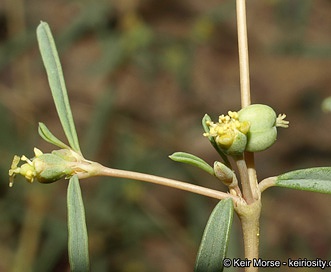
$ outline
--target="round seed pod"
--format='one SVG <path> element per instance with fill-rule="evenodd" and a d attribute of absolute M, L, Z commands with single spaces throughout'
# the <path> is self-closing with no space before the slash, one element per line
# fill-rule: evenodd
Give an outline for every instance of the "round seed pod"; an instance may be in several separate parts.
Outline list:
<path fill-rule="evenodd" d="M 246 151 L 253 152 L 263 151 L 271 146 L 275 141 L 277 137 L 277 128 L 276 130 L 277 122 L 277 116 L 274 110 L 270 107 L 266 105 L 260 104 L 253 104 L 249 106 L 242 109 L 238 113 L 239 121 L 242 122 L 247 121 L 251 125 L 247 134 L 247 140 Z"/>
<path fill-rule="evenodd" d="M 39 182 L 44 183 L 51 183 L 56 181 L 73 173 L 73 171 L 70 167 L 70 162 L 69 162 L 58 156 L 53 154 L 42 154 L 34 159 L 33 162 L 34 167 L 36 172 L 36 177 Z"/>

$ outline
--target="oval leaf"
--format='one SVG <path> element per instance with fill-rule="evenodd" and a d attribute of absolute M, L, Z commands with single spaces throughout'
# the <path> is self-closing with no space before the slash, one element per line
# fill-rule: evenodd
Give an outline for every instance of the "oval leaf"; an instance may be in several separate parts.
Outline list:
<path fill-rule="evenodd" d="M 60 140 L 52 134 L 46 126 L 46 125 L 40 122 L 39 121 L 38 131 L 39 135 L 46 141 L 59 147 L 65 149 L 70 149 L 70 147 L 65 144 Z"/>
<path fill-rule="evenodd" d="M 59 117 L 66 136 L 71 147 L 75 151 L 80 153 L 80 149 L 77 135 L 73 119 L 68 97 L 60 61 L 54 40 L 50 29 L 47 23 L 41 22 L 37 29 L 37 35 L 39 46 L 45 68 L 47 73 L 48 79 L 52 94 Z"/>
<path fill-rule="evenodd" d="M 317 167 L 315 168 L 311 168 L 293 171 L 283 174 L 277 177 L 275 184 L 276 186 L 308 191 L 323 193 L 331 194 L 331 167 Z"/>
<path fill-rule="evenodd" d="M 82 272 L 89 271 L 89 264 L 88 241 L 88 237 L 86 224 L 85 217 L 85 212 L 81 192 L 79 180 L 76 174 L 70 178 L 67 194 L 68 223 L 68 249 L 69 259 L 71 271 L 75 271 Z"/>
<path fill-rule="evenodd" d="M 214 175 L 214 171 L 212 167 L 206 162 L 202 159 L 194 155 L 184 152 L 176 152 L 169 156 L 169 158 L 175 161 L 190 164 L 200 168 L 208 173 L 212 175 Z"/>
<path fill-rule="evenodd" d="M 218 272 L 223 271 L 223 261 L 226 255 L 229 240 L 229 236 L 232 223 L 233 215 L 233 200 L 229 198 L 224 200 L 220 201 L 214 209 L 210 217 L 206 226 L 200 246 L 196 261 L 195 272 Z"/>

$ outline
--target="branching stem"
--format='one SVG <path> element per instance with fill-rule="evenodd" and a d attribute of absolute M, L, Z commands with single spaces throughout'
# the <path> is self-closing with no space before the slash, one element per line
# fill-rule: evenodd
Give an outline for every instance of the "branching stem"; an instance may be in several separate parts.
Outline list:
<path fill-rule="evenodd" d="M 196 185 L 180 181 L 162 177 L 152 175 L 148 174 L 135 172 L 131 171 L 108 168 L 101 165 L 100 166 L 96 174 L 96 175 L 103 176 L 107 176 L 123 178 L 143 181 L 152 183 L 166 186 L 178 189 L 183 190 L 202 195 L 221 200 L 221 199 L 232 198 L 236 202 L 240 201 L 240 198 L 230 194 L 215 190 Z"/>
<path fill-rule="evenodd" d="M 267 189 L 268 188 L 275 186 L 275 183 L 277 179 L 277 177 L 270 177 L 268 178 L 267 178 L 261 181 L 258 186 L 259 186 L 259 189 L 261 193 Z"/>

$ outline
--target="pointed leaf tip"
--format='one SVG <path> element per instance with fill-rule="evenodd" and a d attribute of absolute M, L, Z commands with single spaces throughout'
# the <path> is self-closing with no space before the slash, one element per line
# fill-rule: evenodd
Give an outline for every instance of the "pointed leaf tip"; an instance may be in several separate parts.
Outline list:
<path fill-rule="evenodd" d="M 45 22 L 41 22 L 37 28 L 37 36 L 39 47 L 44 65 L 47 73 L 48 79 L 52 94 L 59 117 L 66 136 L 70 145 L 74 151 L 81 153 L 80 149 L 77 135 L 71 110 L 62 69 L 60 61 L 56 47 L 49 25 Z"/>
<path fill-rule="evenodd" d="M 39 121 L 38 131 L 39 135 L 46 141 L 59 147 L 65 149 L 70 149 L 70 147 L 69 146 L 65 144 L 50 132 L 46 125 L 40 122 Z"/>

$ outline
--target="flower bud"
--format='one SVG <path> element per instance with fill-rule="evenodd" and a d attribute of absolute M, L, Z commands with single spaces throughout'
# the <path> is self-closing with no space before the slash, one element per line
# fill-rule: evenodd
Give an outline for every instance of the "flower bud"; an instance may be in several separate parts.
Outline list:
<path fill-rule="evenodd" d="M 215 161 L 214 166 L 214 172 L 216 177 L 226 185 L 228 186 L 233 182 L 234 176 L 234 172 L 228 167 L 222 163 L 217 161 Z"/>
<path fill-rule="evenodd" d="M 247 122 L 250 124 L 249 129 L 247 136 L 248 140 L 247 141 L 246 151 L 253 152 L 263 151 L 271 146 L 275 141 L 277 137 L 277 131 L 276 127 L 288 127 L 289 122 L 284 120 L 287 115 L 279 115 L 277 118 L 275 111 L 270 107 L 266 105 L 258 104 L 253 104 L 249 106 L 242 109 L 238 112 L 239 122 Z"/>
<path fill-rule="evenodd" d="M 239 187 L 238 186 L 238 181 L 236 176 L 234 172 L 228 167 L 222 163 L 216 161 L 214 164 L 214 173 L 217 178 L 225 185 L 229 187 L 230 194 L 241 197 L 242 195 Z"/>

